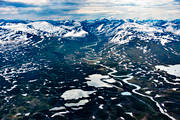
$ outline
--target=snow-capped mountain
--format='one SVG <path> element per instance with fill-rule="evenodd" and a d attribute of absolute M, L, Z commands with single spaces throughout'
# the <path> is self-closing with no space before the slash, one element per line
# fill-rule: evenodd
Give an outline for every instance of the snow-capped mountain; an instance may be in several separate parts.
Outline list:
<path fill-rule="evenodd" d="M 179 20 L 171 21 L 152 20 L 141 21 L 127 20 L 110 20 L 104 19 L 100 21 L 96 21 L 90 25 L 94 26 L 92 27 L 96 26 L 96 31 L 95 28 L 92 28 L 94 31 L 100 34 L 107 35 L 105 36 L 110 37 L 109 40 L 110 42 L 119 44 L 123 44 L 127 43 L 135 38 L 138 38 L 147 42 L 152 41 L 152 40 L 155 41 L 159 42 L 163 45 L 170 42 L 179 41 L 180 31 L 179 24 Z"/>
<path fill-rule="evenodd" d="M 174 21 L 160 21 L 157 20 L 147 21 L 121 20 L 108 20 L 105 19 L 101 20 L 97 20 L 92 23 L 88 23 L 87 21 L 78 22 L 72 21 L 38 21 L 16 22 L 2 21 L 2 19 L 0 25 L 1 33 L 0 31 L 1 37 L 1 42 L 2 44 L 9 40 L 18 39 L 22 39 L 27 40 L 27 34 L 35 35 L 45 37 L 53 37 L 51 36 L 63 38 L 64 37 L 86 37 L 84 36 L 88 34 L 88 31 L 94 34 L 102 34 L 107 36 L 110 42 L 119 44 L 123 44 L 127 43 L 135 38 L 139 38 L 140 40 L 144 40 L 147 42 L 154 40 L 159 42 L 163 45 L 164 45 L 173 41 L 179 41 L 180 31 L 179 25 L 179 21 L 178 20 Z M 18 32 L 22 32 L 23 35 L 20 37 L 17 36 Z M 81 23 L 86 24 L 85 26 L 81 25 Z M 83 29 L 83 27 L 87 30 L 87 31 Z"/>
<path fill-rule="evenodd" d="M 6 44 L 15 42 L 19 42 L 26 41 L 28 38 L 29 40 L 31 39 L 33 35 L 39 36 L 43 38 L 44 37 L 61 37 L 59 38 L 68 37 L 82 37 L 88 34 L 87 32 L 83 30 L 81 24 L 78 22 L 72 22 L 72 24 L 70 25 L 66 25 L 67 23 L 66 21 L 62 23 L 58 22 L 60 23 L 57 22 L 57 25 L 54 25 L 50 23 L 46 21 L 38 21 L 22 23 L 23 22 L 8 22 L 5 21 L 1 22 L 0 26 L 1 32 L 0 30 L 1 44 Z"/>
<path fill-rule="evenodd" d="M 83 30 L 81 24 L 78 22 L 72 22 L 72 24 L 70 25 L 66 25 L 67 22 L 69 22 L 68 20 L 66 23 L 66 21 L 62 23 L 58 22 L 60 23 L 56 22 L 55 21 L 54 25 L 46 21 L 35 21 L 33 22 L 21 23 L 1 22 L 1 27 L 2 31 L 5 30 L 7 30 L 11 32 L 20 32 L 27 33 L 35 35 L 41 35 L 49 37 L 51 36 L 66 37 L 80 37 L 86 34 L 87 34 L 87 32 Z M 57 24 L 56 26 L 55 23 Z"/>

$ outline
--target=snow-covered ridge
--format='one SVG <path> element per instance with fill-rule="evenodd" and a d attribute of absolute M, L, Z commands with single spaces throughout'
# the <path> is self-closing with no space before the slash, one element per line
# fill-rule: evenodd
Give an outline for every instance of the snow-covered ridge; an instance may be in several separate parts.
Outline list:
<path fill-rule="evenodd" d="M 64 38 L 68 37 L 73 38 L 78 37 L 76 38 L 83 37 L 84 37 L 89 33 L 84 30 L 80 22 L 73 22 L 70 24 L 66 24 L 66 22 L 57 24 L 58 25 L 45 21 L 35 21 L 33 22 L 2 22 L 0 25 L 0 52 L 6 51 L 6 49 L 10 50 L 18 47 L 19 46 L 29 45 L 32 44 L 33 46 L 37 44 L 35 42 L 33 38 L 35 36 L 41 37 L 39 38 L 43 39 L 39 41 L 43 41 L 45 37 L 55 37 Z"/>
<path fill-rule="evenodd" d="M 110 43 L 115 43 L 120 45 L 122 44 L 126 44 L 128 43 L 135 38 L 139 38 L 141 40 L 148 42 L 152 40 L 157 41 L 164 46 L 168 43 L 172 42 L 173 41 L 179 41 L 179 39 L 173 37 L 175 37 L 180 36 L 179 22 L 166 21 L 160 22 L 162 21 L 130 21 L 126 20 L 116 21 L 107 21 L 109 20 L 104 21 L 98 20 L 100 21 L 94 21 L 90 23 L 88 22 L 84 22 L 87 24 L 82 24 L 83 22 L 71 21 L 61 21 L 54 23 L 55 22 L 43 21 L 11 22 L 0 22 L 0 42 L 1 44 L 12 43 L 12 41 L 16 42 L 16 41 L 20 42 L 29 39 L 31 39 L 26 36 L 27 33 L 34 35 L 46 37 L 50 37 L 54 36 L 64 38 L 84 37 L 91 32 L 95 34 L 103 34 L 109 38 Z M 17 32 L 22 32 L 24 37 L 17 36 Z M 91 29 L 90 29 L 85 26 L 89 24 Z M 86 28 L 86 30 L 83 29 Z"/>
<path fill-rule="evenodd" d="M 48 37 L 51 36 L 55 36 L 64 37 L 64 34 L 66 34 L 65 38 L 66 37 L 82 37 L 86 35 L 87 34 L 88 34 L 87 32 L 83 30 L 80 23 L 78 25 L 76 21 L 73 25 L 75 26 L 58 25 L 57 26 L 53 25 L 52 24 L 47 22 L 48 21 L 36 21 L 34 22 L 30 22 L 26 24 L 24 23 L 7 23 L 4 25 L 0 25 L 0 28 L 3 29 L 8 30 L 12 32 L 16 32 L 20 31 L 26 33 L 28 33 L 36 35 L 43 35 Z M 79 31 L 75 31 L 75 28 L 78 28 Z"/>
<path fill-rule="evenodd" d="M 174 40 L 173 36 L 168 35 L 164 35 L 161 33 L 168 32 L 169 32 L 175 35 L 180 35 L 180 29 L 178 30 L 173 28 L 172 25 L 173 24 L 168 23 L 170 24 L 163 25 L 165 28 L 154 26 L 153 27 L 152 23 L 145 23 L 141 24 L 135 23 L 126 23 L 124 24 L 119 26 L 114 30 L 117 31 L 110 41 L 110 42 L 120 44 L 120 45 L 123 44 L 127 43 L 133 39 L 133 37 L 137 37 L 141 39 L 139 40 L 144 40 L 148 42 L 148 40 L 152 40 L 159 41 L 163 46 L 167 43 L 171 42 L 172 41 L 177 41 L 175 40 Z M 160 34 L 162 35 L 157 35 L 156 33 Z"/>
<path fill-rule="evenodd" d="M 134 38 L 138 38 L 141 40 L 143 40 L 148 42 L 150 40 L 159 41 L 159 43 L 163 45 L 163 46 L 173 41 L 177 41 L 177 39 L 174 39 L 174 36 L 180 36 L 180 31 L 178 22 L 177 24 L 170 22 L 162 23 L 159 21 L 149 21 L 151 22 L 143 21 L 137 21 L 131 22 L 126 20 L 126 21 L 123 22 L 125 23 L 109 21 L 109 23 L 107 24 L 102 23 L 96 28 L 98 32 L 105 35 L 110 37 L 110 43 L 115 43 L 120 45 L 123 44 L 129 43 Z M 168 34 L 163 34 L 166 33 Z M 161 25 L 158 25 L 159 24 Z"/>
<path fill-rule="evenodd" d="M 41 22 L 33 22 L 26 25 L 30 25 L 36 30 L 38 30 L 50 33 L 59 32 L 64 31 L 64 29 L 63 28 L 58 26 L 54 26 L 51 24 L 47 22 L 43 21 Z"/>
<path fill-rule="evenodd" d="M 67 33 L 62 37 L 83 37 L 89 33 L 83 30 L 78 31 L 72 30 L 72 31 Z"/>

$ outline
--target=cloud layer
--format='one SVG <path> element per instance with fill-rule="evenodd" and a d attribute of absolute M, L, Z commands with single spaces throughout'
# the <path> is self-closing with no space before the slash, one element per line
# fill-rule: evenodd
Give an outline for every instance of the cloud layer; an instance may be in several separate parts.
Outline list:
<path fill-rule="evenodd" d="M 180 17 L 180 0 L 0 0 L 0 19 L 33 19 L 31 20 L 38 19 L 97 19 L 106 17 L 107 18 L 112 17 L 118 19 L 136 18 L 141 19 L 179 19 Z"/>

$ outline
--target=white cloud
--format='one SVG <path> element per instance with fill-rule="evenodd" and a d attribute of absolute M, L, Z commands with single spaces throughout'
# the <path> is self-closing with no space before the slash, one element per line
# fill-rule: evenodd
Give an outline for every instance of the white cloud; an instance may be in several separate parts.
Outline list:
<path fill-rule="evenodd" d="M 92 7 L 84 7 L 76 11 L 75 12 L 75 13 L 80 14 L 96 14 L 100 13 L 105 14 L 119 14 L 124 13 L 122 11 L 117 9 L 115 10 L 114 10 L 116 7 L 113 9 L 107 7 L 101 6 L 95 6 L 97 7 L 94 6 Z"/>
<path fill-rule="evenodd" d="M 18 11 L 34 11 L 38 12 L 39 11 L 43 9 L 40 7 L 28 7 L 26 8 L 22 7 L 18 9 L 20 10 Z"/>
<path fill-rule="evenodd" d="M 11 7 L 0 7 L 0 14 L 3 15 L 9 15 L 18 14 L 18 9 L 14 7 L 10 6 Z"/>
<path fill-rule="evenodd" d="M 11 2 L 17 2 L 26 4 L 39 5 L 44 5 L 48 3 L 50 1 L 48 0 L 6 0 L 4 1 Z"/>
<path fill-rule="evenodd" d="M 73 11 L 73 13 L 82 14 L 88 14 L 94 16 L 94 14 L 97 14 L 106 17 L 112 16 L 116 16 L 116 18 L 133 18 L 152 19 L 150 18 L 156 19 L 179 18 L 180 18 L 180 12 L 178 9 L 179 5 L 174 5 L 174 0 L 87 0 L 86 3 L 86 4 L 79 9 L 75 11 Z"/>
<path fill-rule="evenodd" d="M 118 4 L 129 4 L 142 5 L 142 6 L 145 5 L 151 5 L 166 4 L 174 1 L 172 0 L 87 0 L 88 3 L 102 3 L 109 4 L 107 3 Z"/>
<path fill-rule="evenodd" d="M 62 18 L 62 19 L 66 18 L 71 19 L 71 18 L 86 19 L 94 19 L 104 17 L 108 17 L 115 16 L 112 18 L 123 19 L 130 18 L 151 19 L 151 18 L 156 19 L 178 19 L 180 18 L 180 14 L 179 7 L 180 9 L 180 4 L 178 4 L 173 0 L 4 0 L 2 1 L 15 2 L 22 3 L 32 5 L 38 5 L 35 7 L 20 7 L 14 8 L 16 7 L 9 6 L 2 8 L 0 8 L 0 14 L 1 14 L 0 18 L 7 17 L 13 17 L 24 18 L 20 16 L 26 16 L 27 18 L 40 19 L 58 19 Z M 62 4 L 65 3 L 78 3 L 73 5 L 70 4 Z M 56 13 L 60 13 L 63 12 L 65 16 L 62 17 L 62 14 L 58 14 Z M 18 14 L 14 17 L 13 14 Z M 63 11 L 64 9 L 68 11 Z"/>

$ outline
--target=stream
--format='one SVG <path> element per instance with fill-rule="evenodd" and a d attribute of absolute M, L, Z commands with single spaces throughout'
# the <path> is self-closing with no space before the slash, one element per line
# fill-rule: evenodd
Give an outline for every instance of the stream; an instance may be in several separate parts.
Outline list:
<path fill-rule="evenodd" d="M 172 120 L 176 120 L 175 118 L 170 115 L 166 112 L 165 113 L 166 109 L 163 109 L 159 103 L 152 97 L 147 95 L 145 95 L 137 91 L 141 89 L 141 86 L 138 85 L 133 83 L 130 83 L 129 80 L 133 79 L 133 78 L 132 74 L 117 76 L 118 75 L 113 75 L 118 72 L 116 69 L 109 67 L 99 63 L 98 61 L 96 64 L 97 65 L 99 65 L 111 71 L 111 72 L 108 73 L 109 76 L 113 78 L 121 78 L 128 77 L 124 79 L 122 79 L 122 83 L 123 81 L 124 83 L 129 85 L 130 86 L 134 87 L 134 89 L 132 89 L 132 93 L 133 93 L 142 97 L 145 97 L 149 99 L 154 102 L 159 109 L 160 112 L 171 119 Z M 92 47 L 96 46 L 97 45 L 99 41 L 94 44 L 86 46 L 80 49 L 87 49 L 91 51 L 88 51 L 88 54 L 95 55 L 94 61 L 95 60 L 97 60 L 96 53 L 93 51 L 95 51 Z M 119 87 L 112 85 L 117 88 Z M 98 57 L 98 59 L 102 59 L 100 58 Z M 88 60 L 87 58 L 86 60 Z"/>

